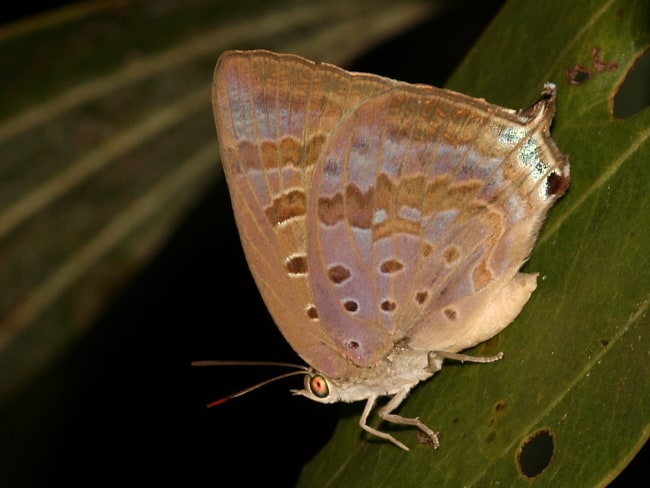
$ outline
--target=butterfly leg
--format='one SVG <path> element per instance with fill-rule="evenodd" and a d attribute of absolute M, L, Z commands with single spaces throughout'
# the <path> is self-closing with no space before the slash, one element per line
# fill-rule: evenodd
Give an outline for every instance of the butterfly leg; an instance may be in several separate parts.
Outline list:
<path fill-rule="evenodd" d="M 379 417 L 386 421 L 402 425 L 408 425 L 417 427 L 426 437 L 428 442 L 432 444 L 437 449 L 439 445 L 438 433 L 435 432 L 417 418 L 408 418 L 392 413 L 403 401 L 406 397 L 409 390 L 405 389 L 394 395 L 378 412 Z M 390 435 L 386 433 L 378 431 L 362 424 L 362 428 L 385 439 L 389 440 L 399 447 L 407 451 L 410 449 Z M 364 411 L 365 417 L 362 415 L 362 422 L 366 419 L 375 402 L 376 398 L 372 398 L 372 403 L 368 402 Z"/>
<path fill-rule="evenodd" d="M 367 401 L 363 412 L 359 422 L 360 427 L 371 434 L 391 442 L 405 451 L 411 450 L 406 445 L 396 439 L 391 435 L 373 428 L 368 425 L 367 422 L 368 417 L 375 405 L 378 396 L 371 396 Z M 406 391 L 402 394 L 398 393 L 383 407 L 379 410 L 378 414 L 382 419 L 394 422 L 394 420 L 387 419 L 384 412 L 388 413 L 396 408 L 403 400 L 406 396 L 407 392 Z M 418 423 L 420 421 L 416 419 L 403 419 L 407 421 L 414 420 Z M 391 415 L 388 417 L 398 417 L 402 420 L 402 417 Z M 392 401 L 399 396 L 401 397 L 395 402 Z M 395 422 L 398 423 L 407 423 L 413 425 L 409 422 Z"/>

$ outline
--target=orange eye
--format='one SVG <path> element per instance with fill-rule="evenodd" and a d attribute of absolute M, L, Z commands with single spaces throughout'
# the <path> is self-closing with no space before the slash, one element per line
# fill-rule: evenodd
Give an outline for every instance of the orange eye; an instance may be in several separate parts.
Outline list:
<path fill-rule="evenodd" d="M 327 381 L 322 375 L 316 375 L 309 378 L 309 382 L 308 384 L 310 392 L 314 394 L 317 398 L 326 398 L 329 394 L 329 387 Z"/>

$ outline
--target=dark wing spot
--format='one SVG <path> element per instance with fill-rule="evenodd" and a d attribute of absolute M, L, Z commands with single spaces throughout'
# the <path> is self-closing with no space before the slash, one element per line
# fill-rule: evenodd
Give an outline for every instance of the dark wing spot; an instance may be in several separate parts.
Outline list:
<path fill-rule="evenodd" d="M 445 259 L 448 264 L 452 264 L 460 258 L 460 251 L 458 247 L 453 245 L 448 247 L 443 251 L 443 255 Z"/>
<path fill-rule="evenodd" d="M 315 306 L 314 307 L 313 305 L 308 307 L 306 312 L 308 317 L 313 320 L 318 318 L 319 317 L 318 312 Z"/>
<path fill-rule="evenodd" d="M 351 274 L 349 269 L 341 265 L 336 265 L 331 267 L 328 271 L 328 276 L 330 280 L 335 284 L 340 284 L 350 278 Z"/>
<path fill-rule="evenodd" d="M 286 264 L 286 267 L 289 274 L 305 274 L 307 271 L 307 261 L 306 256 L 302 255 L 298 256 L 295 256 L 289 259 Z"/>
<path fill-rule="evenodd" d="M 385 261 L 380 265 L 380 269 L 382 273 L 394 273 L 401 270 L 404 267 L 402 263 L 397 260 L 387 260 L 389 261 Z"/>
<path fill-rule="evenodd" d="M 478 291 L 482 289 L 486 286 L 493 280 L 494 276 L 492 272 L 486 263 L 485 259 L 477 264 L 472 274 L 472 278 L 475 290 Z"/>
<path fill-rule="evenodd" d="M 347 340 L 345 344 L 346 344 L 347 347 L 354 350 L 358 349 L 360 344 L 357 341 L 353 340 Z"/>
<path fill-rule="evenodd" d="M 356 301 L 352 300 L 347 300 L 343 305 L 346 310 L 350 312 L 356 312 L 358 309 L 358 304 Z"/>
<path fill-rule="evenodd" d="M 298 166 L 302 166 L 302 145 L 297 139 L 291 136 L 288 136 L 281 139 L 279 146 L 280 152 L 280 156 L 282 165 L 289 166 L 289 165 Z"/>
<path fill-rule="evenodd" d="M 392 301 L 388 300 L 384 300 L 381 304 L 381 309 L 386 312 L 393 312 L 396 308 L 396 303 Z"/>
<path fill-rule="evenodd" d="M 293 218 L 305 215 L 306 211 L 306 198 L 304 192 L 300 190 L 293 190 L 274 199 L 272 204 L 265 209 L 266 218 L 273 227 Z"/>
<path fill-rule="evenodd" d="M 373 195 L 374 189 L 370 188 L 365 194 L 355 185 L 351 184 L 346 187 L 346 214 L 348 221 L 352 227 L 367 229 L 371 228 L 374 210 L 373 201 Z"/>
<path fill-rule="evenodd" d="M 457 317 L 457 311 L 451 308 L 448 308 L 444 310 L 444 312 L 445 316 L 450 320 L 454 321 Z"/>
<path fill-rule="evenodd" d="M 568 181 L 562 176 L 555 172 L 551 172 L 547 177 L 546 182 L 546 193 L 548 196 L 559 195 L 563 194 L 566 189 L 568 185 Z"/>
<path fill-rule="evenodd" d="M 280 166 L 278 156 L 278 149 L 277 144 L 273 141 L 262 141 L 259 146 L 259 152 L 262 164 L 265 170 L 272 170 L 276 169 Z"/>
<path fill-rule="evenodd" d="M 343 219 L 343 198 L 341 194 L 336 194 L 331 198 L 321 197 L 318 202 L 318 212 L 320 221 L 327 226 L 332 226 Z"/>
<path fill-rule="evenodd" d="M 420 305 L 424 303 L 428 296 L 428 292 L 426 291 L 419 291 L 418 293 L 417 291 L 415 298 L 418 304 L 420 304 Z"/>

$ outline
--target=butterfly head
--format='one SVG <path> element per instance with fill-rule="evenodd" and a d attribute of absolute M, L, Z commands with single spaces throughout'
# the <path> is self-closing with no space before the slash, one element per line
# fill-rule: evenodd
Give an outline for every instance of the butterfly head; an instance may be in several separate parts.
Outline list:
<path fill-rule="evenodd" d="M 367 399 L 372 396 L 378 396 L 385 393 L 385 389 L 378 385 L 365 384 L 349 379 L 336 379 L 330 378 L 316 371 L 312 371 L 305 374 L 304 388 L 291 390 L 292 394 L 306 397 L 314 401 L 321 403 L 353 402 Z"/>
<path fill-rule="evenodd" d="M 338 379 L 330 378 L 319 372 L 313 370 L 305 374 L 304 388 L 299 390 L 295 389 L 291 390 L 292 394 L 306 397 L 314 401 L 321 403 L 352 402 L 368 399 L 371 396 L 382 395 L 383 387 L 377 385 L 367 384 L 351 379 Z"/>

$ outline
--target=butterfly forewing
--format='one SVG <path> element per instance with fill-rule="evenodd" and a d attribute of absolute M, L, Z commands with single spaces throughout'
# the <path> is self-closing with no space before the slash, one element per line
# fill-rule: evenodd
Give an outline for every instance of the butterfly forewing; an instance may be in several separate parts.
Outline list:
<path fill-rule="evenodd" d="M 383 78 L 363 75 L 355 77 L 331 65 L 317 65 L 299 57 L 257 51 L 253 52 L 230 52 L 223 55 L 215 68 L 213 95 L 215 119 L 220 141 L 222 158 L 239 232 L 249 265 L 266 304 L 280 329 L 297 352 L 311 365 L 328 374 L 339 377 L 349 365 L 343 349 L 322 327 L 309 282 L 309 270 L 307 266 L 307 203 L 313 171 L 329 135 L 347 114 L 368 97 L 391 88 L 391 83 Z"/>

